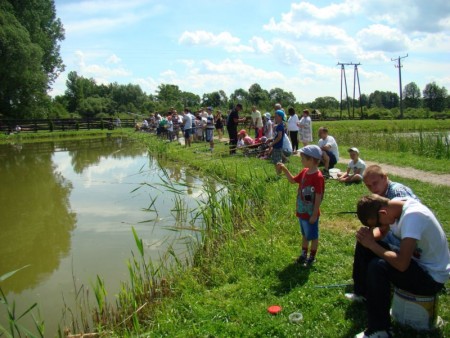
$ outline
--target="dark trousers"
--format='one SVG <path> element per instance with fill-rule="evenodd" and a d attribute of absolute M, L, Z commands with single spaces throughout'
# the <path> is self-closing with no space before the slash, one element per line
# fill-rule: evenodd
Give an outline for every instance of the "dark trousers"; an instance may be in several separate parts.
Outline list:
<path fill-rule="evenodd" d="M 238 141 L 237 128 L 227 128 L 229 136 L 229 142 L 230 154 L 232 154 L 236 153 L 237 141 Z"/>
<path fill-rule="evenodd" d="M 293 151 L 296 152 L 294 151 L 298 150 L 298 131 L 291 131 L 290 130 L 289 135 L 292 145 Z"/>
<path fill-rule="evenodd" d="M 358 272 L 355 280 L 355 263 L 354 265 L 353 276 L 355 283 L 355 293 L 363 291 L 360 295 L 364 295 L 367 301 L 368 321 L 368 330 L 388 330 L 391 324 L 390 319 L 391 289 L 391 282 L 394 286 L 414 294 L 426 296 L 436 295 L 443 287 L 443 284 L 437 282 L 424 270 L 420 267 L 416 261 L 411 260 L 409 267 L 403 272 L 396 269 L 384 260 L 375 255 L 369 250 L 358 243 L 355 252 L 355 262 L 357 259 L 357 253 L 362 255 L 359 265 L 363 259 L 366 259 L 367 265 L 364 270 L 361 265 L 357 266 Z M 379 242 L 383 247 L 388 244 Z M 361 275 L 365 273 L 365 276 Z"/>

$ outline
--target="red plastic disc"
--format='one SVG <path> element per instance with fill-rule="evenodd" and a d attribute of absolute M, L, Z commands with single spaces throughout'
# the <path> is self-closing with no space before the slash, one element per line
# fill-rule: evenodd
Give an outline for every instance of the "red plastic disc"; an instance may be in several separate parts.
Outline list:
<path fill-rule="evenodd" d="M 275 305 L 271 305 L 273 306 L 269 306 L 268 309 L 267 309 L 270 314 L 274 315 L 278 314 L 282 310 L 281 306 Z"/>

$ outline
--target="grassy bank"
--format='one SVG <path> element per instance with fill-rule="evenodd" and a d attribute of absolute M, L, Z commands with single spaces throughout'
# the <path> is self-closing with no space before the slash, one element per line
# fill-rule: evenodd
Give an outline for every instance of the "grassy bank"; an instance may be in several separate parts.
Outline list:
<path fill-rule="evenodd" d="M 296 186 L 288 183 L 286 179 L 276 180 L 272 165 L 266 161 L 238 156 L 230 157 L 226 155 L 226 145 L 218 145 L 212 155 L 206 151 L 206 146 L 196 144 L 190 149 L 185 149 L 175 143 L 163 143 L 148 135 L 136 135 L 147 143 L 152 151 L 159 156 L 190 165 L 200 171 L 223 180 L 230 191 L 224 200 L 213 197 L 203 209 L 203 216 L 207 222 L 203 240 L 193 258 L 191 267 L 177 270 L 166 280 L 168 295 L 152 311 L 141 313 L 139 330 L 132 333 L 151 336 L 190 337 L 206 336 L 211 337 L 247 336 L 308 337 L 350 337 L 364 329 L 366 322 L 364 305 L 347 303 L 343 293 L 351 289 L 351 270 L 355 231 L 359 226 L 355 217 L 347 212 L 354 211 L 356 202 L 360 196 L 368 192 L 363 185 L 346 186 L 334 181 L 327 181 L 326 192 L 320 223 L 320 240 L 317 264 L 310 269 L 301 268 L 293 262 L 299 253 L 300 239 L 297 220 L 294 215 Z M 416 181 L 391 177 L 410 186 L 417 194 L 437 215 L 444 226 L 446 233 L 450 234 L 449 188 L 433 186 Z M 428 337 L 450 336 L 450 329 L 447 324 L 442 330 L 425 335 L 395 326 L 396 337 Z M 440 315 L 447 323 L 450 319 L 449 295 L 443 293 L 440 297 Z M 289 313 L 301 311 L 305 320 L 300 324 L 290 324 L 288 318 Z M 282 305 L 283 311 L 278 317 L 267 314 L 267 307 L 274 304 Z M 293 173 L 300 169 L 300 160 L 294 156 L 288 166 Z"/>

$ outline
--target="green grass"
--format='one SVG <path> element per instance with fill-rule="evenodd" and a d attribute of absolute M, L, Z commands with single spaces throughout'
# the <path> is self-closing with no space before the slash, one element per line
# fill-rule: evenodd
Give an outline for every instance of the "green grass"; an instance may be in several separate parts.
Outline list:
<path fill-rule="evenodd" d="M 195 145 L 196 149 L 185 149 L 178 145 L 158 142 L 152 136 L 144 135 L 150 148 L 158 151 L 159 156 L 189 164 L 205 173 L 225 180 L 229 189 L 228 202 L 210 201 L 219 222 L 209 224 L 207 228 L 215 230 L 207 232 L 194 256 L 192 266 L 179 272 L 174 271 L 170 282 L 171 296 L 165 298 L 160 305 L 154 308 L 152 314 L 141 319 L 140 332 L 150 336 L 191 337 L 205 336 L 212 337 L 244 336 L 249 337 L 350 337 L 364 329 L 366 324 L 365 310 L 363 306 L 348 303 L 343 296 L 348 287 L 319 287 L 337 284 L 351 284 L 351 270 L 355 230 L 360 226 L 353 215 L 340 213 L 354 210 L 357 199 L 368 192 L 362 184 L 346 186 L 334 181 L 327 181 L 325 199 L 322 205 L 318 259 L 317 264 L 309 270 L 301 268 L 293 263 L 300 250 L 300 239 L 297 220 L 294 214 L 296 186 L 288 183 L 286 179 L 276 180 L 273 167 L 269 162 L 252 158 L 220 156 L 221 150 L 225 153 L 227 148 L 221 144 L 215 148 L 216 154 L 211 155 L 202 149 L 207 146 Z M 392 176 L 391 178 L 410 186 L 417 194 L 436 214 L 449 235 L 450 212 L 448 207 L 450 192 L 448 187 L 437 187 L 414 180 L 408 180 Z M 396 337 L 437 337 L 450 336 L 450 329 L 447 324 L 442 330 L 425 335 L 395 326 Z M 440 315 L 447 323 L 450 319 L 449 295 L 443 293 L 440 297 Z M 287 315 L 297 311 L 303 312 L 304 321 L 298 325 L 289 323 Z M 278 317 L 267 314 L 267 307 L 274 304 L 282 305 L 283 311 Z M 289 165 L 291 172 L 297 172 L 300 168 L 299 158 L 291 158 Z M 233 206 L 220 209 L 220 205 Z"/>

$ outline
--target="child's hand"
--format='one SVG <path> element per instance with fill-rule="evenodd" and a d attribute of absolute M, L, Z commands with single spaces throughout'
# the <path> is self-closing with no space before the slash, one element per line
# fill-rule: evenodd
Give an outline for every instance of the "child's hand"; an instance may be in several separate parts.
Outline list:
<path fill-rule="evenodd" d="M 310 215 L 309 222 L 311 224 L 313 224 L 317 221 L 318 217 L 313 215 L 311 217 Z"/>
<path fill-rule="evenodd" d="M 276 169 L 280 171 L 285 167 L 283 163 L 282 162 L 278 162 L 276 165 Z"/>

